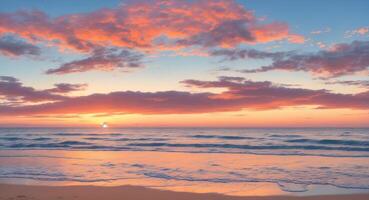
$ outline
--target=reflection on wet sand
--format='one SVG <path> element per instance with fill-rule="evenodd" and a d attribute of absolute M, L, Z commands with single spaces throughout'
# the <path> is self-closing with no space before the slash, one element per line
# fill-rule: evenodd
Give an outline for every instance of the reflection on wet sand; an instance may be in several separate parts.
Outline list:
<path fill-rule="evenodd" d="M 298 195 L 330 193 L 334 194 L 358 192 L 367 192 L 369 187 L 367 174 L 369 174 L 368 164 L 364 158 L 347 158 L 308 156 L 284 156 L 262 155 L 232 154 L 218 154 L 159 152 L 125 152 L 103 151 L 56 151 L 35 150 L 9 151 L 5 150 L 0 153 L 1 157 L 0 168 L 1 182 L 25 184 L 56 185 L 133 185 L 177 191 L 205 193 L 212 192 L 232 195 L 263 196 L 291 194 Z M 356 171 L 349 171 L 355 167 Z M 318 188 L 326 188 L 322 191 Z"/>

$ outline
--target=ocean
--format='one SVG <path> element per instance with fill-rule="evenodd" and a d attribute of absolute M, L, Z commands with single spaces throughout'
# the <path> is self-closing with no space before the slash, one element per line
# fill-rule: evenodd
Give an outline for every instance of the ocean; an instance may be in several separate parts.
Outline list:
<path fill-rule="evenodd" d="M 296 195 L 358 193 L 369 191 L 369 129 L 364 128 L 178 128 L 17 128 L 0 128 L 0 183 L 55 185 L 136 185 L 180 191 L 203 192 L 216 192 L 235 195 L 270 195 L 289 194 Z"/>

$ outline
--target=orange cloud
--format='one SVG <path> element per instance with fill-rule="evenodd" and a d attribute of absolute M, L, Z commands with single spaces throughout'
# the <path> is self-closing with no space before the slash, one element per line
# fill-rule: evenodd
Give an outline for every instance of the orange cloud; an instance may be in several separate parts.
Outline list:
<path fill-rule="evenodd" d="M 288 41 L 289 41 L 293 43 L 300 43 L 300 44 L 305 42 L 305 39 L 302 35 L 292 34 L 290 36 L 289 34 Z"/>
<path fill-rule="evenodd" d="M 223 47 L 230 48 L 244 43 L 248 44 L 265 43 L 280 40 L 284 40 L 294 43 L 304 43 L 304 36 L 290 33 L 288 25 L 280 22 L 260 23 L 251 11 L 247 10 L 235 1 L 231 0 L 219 0 L 209 1 L 205 0 L 183 1 L 168 0 L 164 1 L 154 0 L 139 0 L 127 2 L 111 9 L 102 9 L 87 13 L 65 15 L 53 18 L 40 11 L 20 11 L 12 13 L 0 13 L 0 35 L 12 34 L 25 40 L 31 41 L 33 44 L 42 43 L 57 47 L 62 50 L 68 49 L 88 54 L 87 58 L 64 63 L 55 69 L 48 70 L 46 74 L 63 74 L 96 70 L 108 71 L 123 68 L 142 67 L 140 60 L 142 57 L 137 52 L 144 53 L 151 53 L 155 51 L 169 50 L 179 52 L 192 47 L 207 50 L 213 47 Z M 35 54 L 38 49 L 25 43 L 19 43 L 17 47 L 6 47 L 6 52 L 14 54 Z M 124 56 L 116 52 L 112 53 L 110 49 L 123 49 Z M 0 51 L 4 52 L 0 43 Z"/>
<path fill-rule="evenodd" d="M 289 34 L 288 25 L 284 23 L 271 23 L 273 24 L 268 24 L 264 25 L 256 26 L 252 30 L 252 34 L 255 38 L 255 42 L 269 42 L 277 40 L 285 39 L 289 39 L 291 37 Z"/>
<path fill-rule="evenodd" d="M 0 34 L 12 33 L 33 41 L 45 41 L 58 47 L 72 49 L 83 52 L 91 52 L 95 47 L 108 46 L 146 50 L 154 50 L 192 45 L 209 46 L 233 46 L 243 43 L 260 43 L 286 39 L 292 42 L 302 42 L 304 37 L 289 33 L 287 24 L 276 22 L 268 24 L 259 24 L 252 12 L 231 0 L 222 0 L 208 1 L 204 0 L 186 1 L 180 1 L 168 0 L 164 1 L 144 0 L 130 1 L 113 9 L 101 9 L 90 13 L 66 15 L 52 18 L 39 11 L 20 11 L 13 13 L 0 13 Z"/>

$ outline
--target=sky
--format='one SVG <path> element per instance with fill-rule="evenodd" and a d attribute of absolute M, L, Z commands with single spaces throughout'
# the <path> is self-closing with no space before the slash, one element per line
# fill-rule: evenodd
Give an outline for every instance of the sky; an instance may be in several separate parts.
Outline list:
<path fill-rule="evenodd" d="M 185 0 L 181 1 L 167 0 L 163 1 L 149 0 L 110 0 L 52 1 L 36 0 L 28 1 L 14 0 L 0 2 L 0 126 L 72 126 L 93 127 L 105 122 L 114 127 L 170 127 L 174 126 L 193 127 L 369 127 L 369 111 L 369 2 L 365 0 L 303 0 L 299 1 L 285 0 Z"/>

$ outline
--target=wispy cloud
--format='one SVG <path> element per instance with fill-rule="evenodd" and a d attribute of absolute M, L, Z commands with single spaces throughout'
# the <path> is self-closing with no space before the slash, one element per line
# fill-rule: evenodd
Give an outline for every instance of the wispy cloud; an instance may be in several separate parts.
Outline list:
<path fill-rule="evenodd" d="M 57 101 L 64 100 L 68 97 L 60 94 L 66 94 L 70 92 L 83 89 L 87 85 L 81 84 L 56 84 L 54 88 L 43 90 L 38 90 L 32 87 L 28 87 L 23 85 L 19 80 L 13 77 L 5 76 L 0 76 L 0 99 L 5 100 L 10 102 L 23 103 L 41 102 L 50 101 Z"/>
<path fill-rule="evenodd" d="M 50 69 L 45 72 L 48 74 L 64 74 L 80 72 L 84 72 L 94 70 L 107 71 L 111 71 L 117 69 L 123 69 L 138 68 L 143 66 L 141 61 L 144 55 L 132 52 L 128 50 L 121 50 L 113 48 L 109 49 L 105 48 L 94 49 L 93 54 L 88 57 L 80 60 L 77 60 L 62 64 L 62 65 L 54 69 Z"/>
<path fill-rule="evenodd" d="M 342 81 L 344 80 L 340 80 L 336 81 L 328 81 L 324 83 L 327 84 L 338 84 L 342 85 L 357 86 L 365 88 L 368 88 L 369 90 L 369 80 L 348 80 Z"/>
<path fill-rule="evenodd" d="M 360 27 L 358 28 L 350 31 L 346 31 L 345 36 L 345 37 L 349 38 L 354 36 L 357 35 L 361 36 L 368 35 L 369 33 L 369 27 Z"/>
<path fill-rule="evenodd" d="M 252 49 L 215 49 L 217 50 L 212 50 L 210 51 L 210 55 L 215 56 L 219 56 L 224 58 L 224 61 L 228 60 L 233 61 L 231 60 L 246 59 L 272 59 L 274 60 L 281 59 L 286 56 L 290 55 L 293 52 L 269 52 Z"/>
<path fill-rule="evenodd" d="M 348 44 L 344 43 L 335 45 L 331 48 L 326 50 L 322 50 L 315 53 L 282 52 L 276 52 L 272 53 L 254 50 L 225 50 L 213 51 L 211 55 L 221 56 L 230 60 L 251 58 L 260 59 L 268 58 L 272 60 L 272 64 L 255 69 L 251 69 L 241 70 L 245 73 L 254 73 L 265 72 L 274 70 L 295 71 L 303 71 L 308 72 L 320 78 L 330 78 L 353 74 L 361 72 L 367 72 L 369 67 L 369 41 L 355 41 Z"/>
<path fill-rule="evenodd" d="M 8 36 L 2 36 L 4 37 L 0 37 L 0 54 L 7 56 L 12 56 L 31 55 L 36 56 L 41 54 L 41 49 L 38 47 L 34 45 L 21 40 L 14 38 L 16 37 Z"/>
<path fill-rule="evenodd" d="M 69 92 L 84 90 L 87 86 L 87 84 L 75 84 L 63 83 L 59 83 L 54 85 L 56 87 L 49 89 L 43 91 L 46 91 L 52 93 L 57 93 L 62 94 L 71 93 Z"/>
<path fill-rule="evenodd" d="M 311 34 L 315 35 L 324 34 L 322 33 L 327 33 L 331 32 L 331 28 L 327 27 L 326 28 L 319 30 L 317 30 L 311 31 Z"/>

